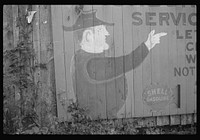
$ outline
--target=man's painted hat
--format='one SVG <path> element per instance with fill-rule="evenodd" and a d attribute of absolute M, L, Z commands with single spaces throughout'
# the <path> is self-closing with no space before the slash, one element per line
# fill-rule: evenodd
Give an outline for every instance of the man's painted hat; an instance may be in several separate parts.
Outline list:
<path fill-rule="evenodd" d="M 75 31 L 77 30 L 86 28 L 95 26 L 102 25 L 112 26 L 115 24 L 113 23 L 109 23 L 101 20 L 96 17 L 96 11 L 94 11 L 90 13 L 81 13 L 77 19 L 74 25 L 73 25 L 69 27 L 63 26 L 63 29 L 66 31 Z"/>

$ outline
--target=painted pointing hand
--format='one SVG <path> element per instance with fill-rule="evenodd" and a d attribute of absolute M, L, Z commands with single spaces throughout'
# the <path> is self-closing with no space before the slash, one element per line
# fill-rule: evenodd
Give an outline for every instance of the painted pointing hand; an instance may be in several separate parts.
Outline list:
<path fill-rule="evenodd" d="M 145 44 L 150 51 L 155 45 L 160 43 L 160 37 L 167 35 L 167 33 L 163 32 L 155 34 L 154 35 L 155 31 L 156 30 L 153 30 L 149 33 L 147 41 L 146 40 Z"/>

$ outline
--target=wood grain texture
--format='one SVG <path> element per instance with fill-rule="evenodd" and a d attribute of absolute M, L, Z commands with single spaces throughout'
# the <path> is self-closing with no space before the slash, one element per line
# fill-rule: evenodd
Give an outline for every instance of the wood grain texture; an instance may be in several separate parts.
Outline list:
<path fill-rule="evenodd" d="M 161 25 L 156 28 L 156 29 L 158 33 L 163 32 L 168 33 L 167 35 L 160 38 L 160 44 L 158 44 L 159 54 L 159 61 L 160 59 L 159 65 L 160 75 L 159 84 L 163 85 L 164 86 L 168 85 L 168 88 L 174 88 L 176 85 L 170 87 L 170 85 L 169 85 L 171 81 L 170 72 L 169 68 L 170 70 L 169 56 L 170 54 L 169 49 L 173 47 L 168 44 L 171 42 L 168 37 L 172 36 L 171 35 L 170 28 L 171 30 L 172 23 L 171 26 L 168 26 L 167 23 L 163 22 L 162 21 L 163 25 L 161 27 Z M 164 109 L 163 107 L 163 110 L 161 110 L 159 115 L 164 116 L 169 114 L 169 105 L 166 105 Z M 170 9 L 168 8 L 158 7 L 160 8 L 156 8 L 156 11 L 159 13 L 163 13 L 170 12 Z M 160 20 L 159 18 L 159 22 L 161 22 Z M 165 118 L 164 120 L 166 120 Z"/>
<path fill-rule="evenodd" d="M 84 11 L 97 9 L 97 18 L 110 23 L 116 23 L 111 27 L 106 27 L 110 35 L 106 40 L 110 46 L 110 50 L 103 52 L 103 58 L 125 56 L 137 48 L 140 44 L 146 40 L 150 31 L 155 29 L 155 34 L 161 32 L 168 32 L 167 36 L 161 37 L 160 42 L 148 55 L 142 63 L 135 69 L 125 73 L 125 69 L 130 64 L 123 59 L 119 65 L 116 61 L 111 65 L 106 66 L 104 72 L 106 76 L 111 68 L 115 73 L 120 69 L 124 69 L 125 80 L 114 79 L 114 82 L 106 82 L 101 84 L 93 83 L 94 87 L 85 87 L 86 97 L 86 103 L 89 109 L 93 110 L 92 114 L 97 119 L 130 118 L 139 117 L 148 117 L 138 122 L 141 126 L 169 125 L 175 125 L 179 124 L 183 125 L 197 122 L 196 114 L 197 110 L 196 74 L 196 60 L 189 63 L 187 57 L 196 57 L 196 26 L 192 26 L 187 20 L 190 13 L 196 13 L 196 7 L 184 6 L 161 6 L 163 7 L 155 6 L 130 6 L 126 5 L 122 6 L 106 5 L 84 5 Z M 72 74 L 70 70 L 73 57 L 80 48 L 75 32 L 65 32 L 61 25 L 70 26 L 74 24 L 78 16 L 74 9 L 75 6 L 55 5 L 51 6 L 43 5 L 32 5 L 32 11 L 37 11 L 32 20 L 33 33 L 30 35 L 36 55 L 36 59 L 34 63 L 47 63 L 47 70 L 41 69 L 37 70 L 34 76 L 35 83 L 41 82 L 39 93 L 39 101 L 45 100 L 49 105 L 48 109 L 43 106 L 38 106 L 37 111 L 41 122 L 48 119 L 45 113 L 47 110 L 53 114 L 58 116 L 61 120 L 70 120 L 70 115 L 66 112 L 70 99 L 76 99 L 76 92 L 73 88 Z M 3 8 L 3 50 L 17 46 L 19 39 L 20 28 L 17 25 L 17 17 L 27 12 L 28 5 L 5 5 Z M 146 88 L 153 84 L 165 85 L 176 90 L 178 84 L 180 87 L 180 104 L 178 104 L 178 99 L 171 101 L 166 107 L 159 111 L 155 111 L 149 106 L 144 103 L 142 94 Z M 141 12 L 140 18 L 144 21 L 140 26 L 133 25 L 133 12 Z M 156 21 L 156 25 L 146 25 L 148 17 L 145 17 L 147 13 L 156 13 L 150 21 Z M 160 19 L 163 13 L 169 15 L 168 25 L 165 20 L 161 22 Z M 192 38 L 186 39 L 185 30 L 191 30 Z M 188 48 L 195 48 L 189 52 L 186 47 L 189 42 L 193 43 Z M 177 31 L 185 38 L 177 40 Z M 181 70 L 181 75 L 176 74 L 174 69 Z M 179 18 L 181 12 L 182 14 L 178 25 L 174 25 Z M 75 88 L 76 90 L 80 86 L 77 81 Z M 94 68 L 97 72 L 98 67 L 97 63 Z M 184 23 L 184 13 L 186 17 L 186 23 Z M 92 56 L 97 59 L 98 55 L 95 54 Z M 80 80 L 76 73 L 76 81 Z M 193 71 L 189 67 L 195 67 Z M 77 63 L 75 59 L 73 63 Z M 55 102 L 58 105 L 54 106 Z M 171 15 L 173 14 L 175 19 Z"/>
<path fill-rule="evenodd" d="M 117 98 L 116 94 L 113 94 L 113 90 L 114 92 L 116 88 L 116 80 L 114 80 L 113 84 L 105 82 L 105 88 L 106 106 L 106 110 L 107 118 L 110 119 L 116 118 L 116 114 L 117 108 L 116 109 L 117 103 Z M 104 57 L 111 57 L 115 56 L 114 52 L 115 46 L 113 46 L 114 40 L 113 35 L 114 37 L 114 27 L 112 27 L 106 26 L 107 31 L 111 34 L 107 37 L 106 42 L 110 47 L 108 51 L 104 51 Z M 104 21 L 111 23 L 113 23 L 113 7 L 109 6 L 102 6 L 102 7 L 99 14 L 98 13 L 98 18 Z M 105 68 L 105 75 L 107 75 L 109 69 L 113 68 L 112 64 L 111 66 L 110 64 L 109 66 Z M 112 70 L 115 71 L 115 69 Z M 96 9 L 98 10 L 97 7 Z M 114 74 L 116 74 L 115 72 Z M 115 91 L 114 93 L 116 93 Z M 95 7 L 94 8 L 95 10 Z M 111 99 L 113 100 L 110 100 Z M 112 108 L 114 109 L 111 109 Z"/>
<path fill-rule="evenodd" d="M 131 17 L 132 10 L 132 6 L 123 6 L 122 8 L 123 20 L 123 26 L 124 50 L 124 55 L 126 55 L 133 51 L 132 44 L 132 30 L 129 29 L 132 27 L 132 21 L 130 17 Z M 133 90 L 133 70 L 130 71 L 125 73 L 125 74 L 127 81 L 127 88 L 128 92 L 126 96 L 126 99 L 124 107 L 125 107 L 126 118 L 128 118 L 132 117 L 133 111 L 132 107 L 135 107 L 132 104 L 134 100 L 133 101 L 133 97 L 132 97 L 134 93 Z M 127 67 L 127 65 L 131 65 L 126 62 L 125 60 L 125 67 Z M 133 68 L 133 64 L 131 64 L 132 66 Z"/>
<path fill-rule="evenodd" d="M 114 37 L 115 53 L 115 57 L 122 56 L 123 54 L 124 45 L 123 42 L 123 34 L 122 17 L 122 8 L 120 7 L 113 7 L 113 22 L 115 23 L 114 28 L 114 35 L 113 39 Z M 123 85 L 125 85 L 124 81 L 119 82 L 115 81 L 117 82 L 116 85 L 116 92 L 117 92 L 121 93 L 122 91 L 124 94 L 124 87 L 123 89 L 117 88 L 121 86 L 126 87 Z M 117 117 L 120 118 L 126 117 L 125 116 L 125 108 L 122 106 L 118 112 Z M 124 68 L 124 64 L 122 64 L 124 63 L 120 64 L 120 67 Z M 118 107 L 120 103 L 118 102 L 116 102 L 116 103 Z M 116 69 L 119 69 L 119 67 L 116 67 Z M 116 97 L 119 98 L 121 97 Z M 119 84 L 121 85 L 118 85 Z M 120 91 L 121 89 L 121 92 Z"/>
<path fill-rule="evenodd" d="M 174 25 L 176 21 L 179 17 L 181 12 L 185 11 L 187 13 L 194 12 L 196 11 L 190 11 L 180 6 L 171 7 L 165 6 L 161 7 L 157 6 L 115 6 L 93 5 L 84 5 L 84 11 L 95 9 L 97 10 L 97 18 L 110 23 L 115 23 L 114 27 L 107 27 L 107 29 L 111 35 L 107 38 L 107 43 L 111 46 L 110 50 L 104 52 L 104 58 L 112 56 L 116 57 L 120 56 L 124 56 L 137 48 L 140 44 L 146 40 L 150 31 L 155 30 L 155 34 L 162 32 L 167 32 L 167 36 L 161 37 L 160 42 L 156 47 L 152 49 L 141 65 L 132 71 L 127 72 L 123 74 L 127 79 L 122 82 L 115 80 L 115 84 L 105 83 L 99 85 L 95 83 L 96 87 L 92 89 L 93 93 L 90 92 L 91 88 L 84 87 L 88 91 L 87 98 L 87 106 L 91 106 L 92 103 L 94 111 L 93 112 L 94 116 L 99 116 L 103 118 L 113 118 L 111 108 L 113 106 L 119 106 L 120 102 L 118 99 L 119 94 L 112 95 L 114 89 L 117 93 L 123 89 L 124 97 L 127 96 L 124 104 L 117 113 L 117 117 L 122 118 L 136 117 L 153 116 L 161 116 L 187 113 L 185 112 L 191 113 L 195 111 L 195 88 L 195 74 L 187 77 L 175 75 L 175 68 L 191 67 L 186 62 L 185 53 L 185 46 L 188 40 L 182 39 L 177 39 L 177 31 L 185 31 L 185 25 L 183 24 Z M 56 32 L 56 39 L 58 34 L 63 40 L 62 48 L 58 51 L 56 55 L 62 52 L 64 58 L 62 58 L 64 64 L 62 72 L 64 79 L 62 78 L 63 82 L 57 80 L 58 84 L 62 83 L 62 87 L 66 89 L 67 100 L 70 96 L 74 95 L 72 86 L 73 84 L 69 77 L 71 77 L 70 70 L 70 64 L 71 60 L 75 54 L 80 48 L 76 41 L 76 35 L 72 32 L 61 32 L 63 31 L 58 25 L 62 25 L 69 26 L 73 25 L 78 17 L 73 10 L 73 7 L 63 6 L 61 7 L 57 6 L 54 10 L 61 14 L 54 18 L 58 21 L 56 22 L 52 20 L 55 28 L 59 27 L 60 29 L 52 30 Z M 143 102 L 143 98 L 142 94 L 147 87 L 154 84 L 157 85 L 167 86 L 168 88 L 177 89 L 177 86 L 180 85 L 180 108 L 176 101 L 172 100 L 166 107 L 158 111 L 154 110 Z M 126 69 L 128 63 L 124 59 L 120 65 L 121 67 L 105 67 L 105 75 L 109 75 L 106 73 L 113 68 L 114 71 L 118 69 Z M 141 13 L 137 16 L 143 20 L 141 25 L 133 25 L 133 13 L 136 12 Z M 156 21 L 156 25 L 148 25 L 148 13 L 154 13 L 152 21 Z M 158 118 L 160 124 L 169 122 L 167 118 Z M 169 20 L 160 20 L 168 15 Z M 102 101 L 93 103 L 92 99 L 100 100 Z M 95 65 L 94 69 L 96 69 L 100 66 Z M 172 116 L 172 121 L 176 121 Z M 74 86 L 79 87 L 78 83 Z M 195 54 L 195 51 L 189 53 Z M 195 38 L 191 41 L 195 42 Z M 80 77 L 76 77 L 77 81 Z M 126 88 L 126 81 L 128 86 Z M 125 94 L 127 89 L 127 95 Z M 59 72 L 60 77 L 61 79 L 61 75 Z"/>
<path fill-rule="evenodd" d="M 66 109 L 64 105 L 63 106 L 61 101 L 63 101 L 65 103 L 64 101 L 66 100 L 66 91 L 67 91 L 66 87 L 65 68 L 64 56 L 63 43 L 64 39 L 63 39 L 62 20 L 62 15 L 61 6 L 59 5 L 53 5 L 52 7 L 51 5 L 52 23 L 53 38 L 54 54 L 55 71 L 56 83 L 56 87 L 57 101 L 58 117 L 62 119 L 67 120 L 67 118 Z"/>
<path fill-rule="evenodd" d="M 151 58 L 152 72 L 152 84 L 157 84 L 155 85 L 161 84 L 160 82 L 164 80 L 165 82 L 165 79 L 161 79 L 162 74 L 167 76 L 167 71 L 165 71 L 163 72 L 161 68 L 161 59 L 163 60 L 166 59 L 167 52 L 165 50 L 165 54 L 161 57 L 163 58 L 160 58 L 161 54 L 163 49 L 165 49 L 165 45 L 161 45 L 164 43 L 161 41 L 165 40 L 163 36 L 163 39 L 161 36 L 160 40 L 160 44 L 158 44 L 151 50 L 152 52 Z M 156 26 L 152 24 L 152 26 L 150 26 L 151 30 L 155 29 L 155 34 L 158 33 L 163 30 L 161 25 L 160 27 L 158 23 L 159 19 L 159 16 L 155 16 L 154 21 L 158 21 L 156 22 Z M 160 8 L 158 7 L 150 7 L 149 10 L 149 12 L 155 13 L 157 14 L 158 13 Z M 158 111 L 156 110 L 152 112 L 152 115 L 155 116 L 161 115 L 161 111 L 160 110 Z M 165 64 L 166 66 L 166 63 Z"/>
<path fill-rule="evenodd" d="M 175 26 L 174 27 L 173 22 L 172 20 L 168 22 L 171 26 L 170 25 L 167 29 L 168 34 L 166 38 L 167 38 L 168 50 L 168 59 L 169 75 L 168 86 L 172 88 L 174 88 L 179 84 L 177 75 L 176 77 L 174 73 L 175 66 L 176 68 L 178 65 L 178 48 L 176 36 L 176 32 L 177 26 Z M 172 100 L 169 104 L 169 114 L 176 114 L 178 113 L 178 109 L 180 105 L 174 100 Z M 176 8 L 172 7 L 166 7 L 167 9 L 173 13 L 176 13 Z"/>
<path fill-rule="evenodd" d="M 72 76 L 70 72 L 71 66 L 71 62 L 73 59 L 75 52 L 77 46 L 76 45 L 74 40 L 74 36 L 73 32 L 65 32 L 65 31 L 63 32 L 64 38 L 64 46 L 63 46 L 65 58 L 66 77 L 67 94 L 68 95 L 66 95 L 68 99 L 74 99 L 74 94 L 73 87 Z M 62 16 L 63 22 L 62 20 L 62 25 L 66 26 L 70 26 L 71 25 L 75 22 L 76 18 L 76 17 L 73 10 L 70 8 L 64 5 L 63 5 L 61 9 L 62 9 Z"/>
<path fill-rule="evenodd" d="M 154 62 L 154 54 L 157 58 L 158 57 L 157 53 L 155 49 L 159 49 L 157 45 L 154 49 L 150 50 L 150 51 L 148 55 L 145 59 L 141 65 L 142 65 L 142 93 L 140 93 L 143 97 L 143 93 L 146 88 L 155 83 L 153 80 L 154 80 L 153 75 L 154 77 L 153 73 L 154 67 L 156 70 L 156 66 L 159 65 L 158 62 Z M 140 42 L 145 42 L 147 40 L 149 33 L 153 30 L 155 30 L 156 31 L 154 27 L 150 26 L 147 26 L 144 24 L 140 26 L 142 27 L 140 31 L 141 34 L 140 38 L 141 36 Z M 155 112 L 154 113 L 151 107 L 146 105 L 144 101 L 143 102 L 143 116 L 152 116 Z M 144 15 L 148 12 L 153 12 L 151 7 L 141 7 L 142 12 L 140 12 Z M 142 19 L 145 20 L 145 18 Z M 136 26 L 135 28 L 137 28 Z"/>
<path fill-rule="evenodd" d="M 141 64 L 138 68 L 133 71 L 133 82 L 134 100 L 134 115 L 135 117 L 139 117 L 143 116 L 144 112 L 143 113 L 144 105 L 142 100 L 143 84 L 143 76 L 143 64 Z M 143 30 L 143 26 L 133 26 L 132 29 L 132 38 L 133 46 L 133 50 L 135 50 L 139 44 L 143 41 L 144 41 L 142 32 L 146 32 L 147 31 Z M 142 13 L 146 12 L 144 11 L 146 10 L 141 8 L 141 7 L 136 6 L 133 8 L 133 12 L 137 12 L 138 11 Z"/>
<path fill-rule="evenodd" d="M 196 66 L 196 32 L 196 26 L 192 26 L 188 23 L 186 23 L 186 26 L 185 31 L 189 31 L 190 33 L 191 34 L 187 37 L 187 34 L 186 37 L 190 39 L 184 39 L 186 40 L 185 45 L 185 52 L 186 58 L 193 58 L 191 59 L 186 59 L 186 63 L 185 66 L 186 66 L 188 70 L 188 75 L 184 78 L 186 78 L 186 94 L 187 102 L 186 100 L 187 108 L 186 112 L 189 113 L 194 113 L 195 111 L 195 103 L 196 105 L 195 98 L 196 94 L 194 93 L 195 91 L 196 80 L 195 82 L 196 71 L 197 67 Z M 192 14 L 190 13 L 195 13 L 196 9 L 197 8 L 186 7 L 184 11 L 187 13 Z M 190 69 L 191 68 L 193 69 Z"/>
<path fill-rule="evenodd" d="M 77 46 L 75 45 L 74 36 L 73 32 L 66 32 L 64 31 L 62 32 L 63 36 L 63 47 L 65 71 L 66 86 L 67 88 L 66 93 L 66 97 L 68 103 L 70 99 L 72 99 L 73 100 L 75 95 L 74 95 L 72 79 L 72 76 L 70 72 L 71 66 L 71 62 L 74 56 L 75 52 L 75 50 Z M 75 16 L 71 16 L 75 13 L 74 12 L 73 10 L 64 5 L 61 6 L 62 16 L 62 26 L 67 26 L 71 25 L 75 22 L 76 18 Z M 67 102 L 66 108 L 68 107 L 69 103 L 68 104 Z M 68 116 L 68 117 L 69 118 L 71 116 Z M 69 21 L 68 19 L 69 16 Z M 70 114 L 66 114 L 68 115 Z"/>
<path fill-rule="evenodd" d="M 187 109 L 187 105 L 186 100 L 187 100 L 186 95 L 187 97 L 186 89 L 187 91 L 186 86 L 186 79 L 183 75 L 181 76 L 177 76 L 178 79 L 177 80 L 180 85 L 180 89 L 181 93 L 180 98 L 180 108 L 177 113 L 179 114 L 186 113 Z M 176 37 L 177 41 L 176 39 L 177 45 L 177 68 L 181 67 L 181 68 L 185 67 L 186 62 L 185 53 L 185 46 L 186 40 L 184 39 L 177 39 Z M 185 26 L 184 26 L 181 24 L 180 24 L 175 27 L 177 27 L 176 29 L 180 31 L 184 31 Z M 180 13 L 182 11 L 182 7 L 180 6 L 176 6 L 175 9 L 176 9 L 176 13 Z M 178 14 L 175 15 L 178 16 Z M 177 36 L 177 33 L 176 34 Z"/>
<path fill-rule="evenodd" d="M 53 115 L 49 113 L 51 112 L 51 107 L 53 99 L 52 91 L 51 82 L 53 82 L 51 78 L 50 80 L 51 72 L 52 72 L 51 65 L 53 63 L 49 63 L 52 61 L 52 39 L 51 34 L 52 36 L 51 25 L 51 19 L 50 6 L 46 5 L 41 5 L 40 8 L 39 13 L 38 13 L 40 18 L 39 21 L 39 25 L 40 43 L 40 53 L 39 51 L 40 58 L 40 62 L 38 63 L 46 64 L 47 68 L 48 69 L 40 69 L 41 73 L 41 78 L 42 86 L 41 88 L 42 94 L 41 98 L 47 103 L 47 106 L 43 106 L 43 112 L 44 120 L 49 120 L 48 115 Z M 49 112 L 47 113 L 44 112 Z"/>

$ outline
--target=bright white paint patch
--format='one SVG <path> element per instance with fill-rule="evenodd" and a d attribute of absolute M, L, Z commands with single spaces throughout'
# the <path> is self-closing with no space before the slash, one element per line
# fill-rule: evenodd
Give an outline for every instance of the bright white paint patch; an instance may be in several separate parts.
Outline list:
<path fill-rule="evenodd" d="M 83 34 L 82 42 L 80 43 L 81 47 L 81 49 L 82 49 L 87 52 L 92 53 L 101 53 L 105 50 L 108 50 L 109 49 L 109 45 L 106 42 L 106 36 L 110 35 L 106 29 L 104 25 L 100 25 L 98 26 L 92 27 L 85 30 Z M 92 31 L 92 34 L 88 35 L 90 36 L 88 37 L 87 31 L 88 33 L 88 30 Z M 87 38 L 88 38 L 92 38 L 88 40 Z"/>

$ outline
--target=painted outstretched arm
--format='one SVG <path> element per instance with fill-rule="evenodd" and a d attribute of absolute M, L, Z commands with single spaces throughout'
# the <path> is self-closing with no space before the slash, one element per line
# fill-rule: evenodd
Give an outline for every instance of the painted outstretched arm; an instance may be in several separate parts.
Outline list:
<path fill-rule="evenodd" d="M 129 54 L 124 56 L 116 57 L 95 57 L 88 61 L 87 68 L 88 73 L 90 77 L 91 78 L 98 81 L 102 81 L 112 79 L 137 67 L 141 64 L 148 54 L 151 49 L 157 44 L 160 43 L 160 37 L 165 35 L 168 33 L 159 33 L 154 35 L 155 31 L 156 30 L 154 30 L 149 33 L 149 34 L 146 42 L 141 43 L 136 49 Z M 94 68 L 95 66 L 95 70 Z"/>
<path fill-rule="evenodd" d="M 116 57 L 95 57 L 89 60 L 87 64 L 87 71 L 90 78 L 94 80 L 101 81 L 110 80 L 119 76 L 122 74 L 127 72 L 135 68 L 140 65 L 149 52 L 148 48 L 147 47 L 143 42 L 142 44 L 129 54 L 124 56 Z"/>
<path fill-rule="evenodd" d="M 147 40 L 139 46 L 130 54 L 126 56 L 124 56 L 125 68 L 124 72 L 125 71 L 126 72 L 136 68 L 137 67 L 141 64 L 148 54 L 151 49 L 155 47 L 155 45 L 160 43 L 160 37 L 163 36 L 167 35 L 167 33 L 161 32 L 163 33 L 154 34 L 155 32 L 155 30 L 152 30 L 149 34 Z"/>
<path fill-rule="evenodd" d="M 118 57 L 115 58 L 115 75 L 117 76 L 127 72 L 138 67 L 143 61 L 145 59 L 149 52 L 149 50 L 145 44 L 144 42 L 142 43 L 133 51 L 129 54 L 124 56 Z M 108 74 L 107 76 L 109 76 Z"/>

